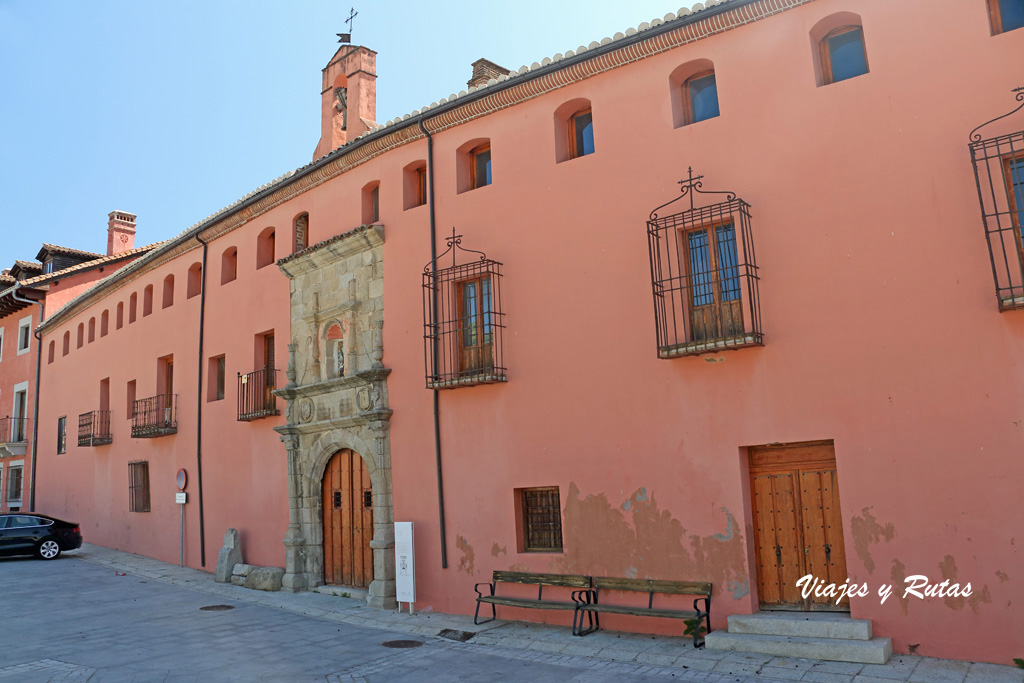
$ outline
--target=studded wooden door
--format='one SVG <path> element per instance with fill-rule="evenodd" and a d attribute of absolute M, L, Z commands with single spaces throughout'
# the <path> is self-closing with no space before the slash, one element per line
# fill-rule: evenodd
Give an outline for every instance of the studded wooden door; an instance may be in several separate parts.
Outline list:
<path fill-rule="evenodd" d="M 842 585 L 847 579 L 846 564 L 833 442 L 814 443 L 750 448 L 751 487 L 753 496 L 755 552 L 761 609 L 820 610 L 849 610 L 849 601 L 845 598 L 836 605 L 835 598 L 810 596 L 805 600 L 796 582 L 808 573 L 825 585 L 832 583 Z"/>
<path fill-rule="evenodd" d="M 373 579 L 373 557 L 370 545 L 373 535 L 372 489 L 369 474 L 362 458 L 351 450 L 345 449 L 334 455 L 329 462 L 322 480 L 324 551 L 324 580 L 326 584 L 359 587 L 367 587 Z"/>

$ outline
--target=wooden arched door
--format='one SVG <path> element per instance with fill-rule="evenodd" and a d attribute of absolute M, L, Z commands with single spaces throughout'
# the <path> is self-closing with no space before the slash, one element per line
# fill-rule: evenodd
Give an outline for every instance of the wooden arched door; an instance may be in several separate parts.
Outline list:
<path fill-rule="evenodd" d="M 324 580 L 326 584 L 359 587 L 367 587 L 373 579 L 373 558 L 370 543 L 373 537 L 372 490 L 369 473 L 362 458 L 356 453 L 347 448 L 333 455 L 328 464 L 322 480 L 324 551 Z"/>

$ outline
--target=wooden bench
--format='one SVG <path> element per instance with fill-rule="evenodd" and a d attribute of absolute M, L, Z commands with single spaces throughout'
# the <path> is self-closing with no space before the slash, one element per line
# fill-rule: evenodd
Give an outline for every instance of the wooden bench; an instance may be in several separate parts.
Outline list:
<path fill-rule="evenodd" d="M 688 582 L 642 579 L 612 578 L 595 578 L 592 590 L 575 590 L 572 595 L 577 611 L 573 618 L 574 635 L 585 635 L 599 629 L 599 613 L 606 613 L 694 620 L 693 628 L 694 648 L 701 647 L 703 643 L 699 642 L 701 620 L 706 624 L 707 633 L 711 631 L 709 617 L 712 584 L 705 582 Z M 694 600 L 692 611 L 673 608 L 653 608 L 654 594 L 674 594 L 700 596 Z M 647 607 L 609 604 L 601 602 L 608 592 L 632 592 L 649 594 Z M 583 630 L 583 614 L 594 614 L 590 629 Z M 698 605 L 703 600 L 704 610 L 700 609 Z"/>
<path fill-rule="evenodd" d="M 528 608 L 559 610 L 574 610 L 573 633 L 578 631 L 575 621 L 578 614 L 581 620 L 583 616 L 577 608 L 577 603 L 571 599 L 567 601 L 551 600 L 544 600 L 543 594 L 544 586 L 569 588 L 589 592 L 592 584 L 592 577 L 580 575 L 541 574 L 505 571 L 494 571 L 491 583 L 478 583 L 473 587 L 478 596 L 474 620 L 474 624 L 488 623 L 496 618 L 495 606 L 499 605 Z M 507 583 L 533 585 L 538 586 L 536 598 L 496 596 L 495 591 L 498 583 Z M 481 604 L 490 604 L 493 616 L 481 623 L 478 619 Z M 593 615 L 588 615 L 590 626 L 594 628 Z M 487 586 L 489 590 L 485 593 L 480 591 L 480 586 Z"/>

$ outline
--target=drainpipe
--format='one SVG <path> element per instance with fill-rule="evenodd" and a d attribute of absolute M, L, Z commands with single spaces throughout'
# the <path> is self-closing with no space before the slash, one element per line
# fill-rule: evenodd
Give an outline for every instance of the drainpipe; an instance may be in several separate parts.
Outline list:
<path fill-rule="evenodd" d="M 29 511 L 35 511 L 36 468 L 37 456 L 38 426 L 40 384 L 42 336 L 38 330 L 33 330 L 33 335 L 37 342 L 37 346 L 32 427 L 32 444 L 30 461 L 31 465 L 30 480 L 30 490 Z M 39 306 L 39 325 L 43 322 L 45 311 L 45 306 L 44 302 L 28 300 L 17 295 L 17 291 L 22 287 L 17 283 L 9 292 L 14 300 L 24 303 L 35 304 Z"/>
<path fill-rule="evenodd" d="M 196 450 L 197 472 L 197 491 L 199 518 L 200 555 L 201 567 L 205 567 L 205 535 L 203 497 L 202 458 L 202 394 L 204 339 L 205 303 L 207 268 L 207 244 L 198 233 L 194 237 L 203 246 L 200 297 L 200 314 L 199 321 L 198 354 L 199 360 L 197 370 L 197 439 Z"/>
<path fill-rule="evenodd" d="M 435 388 L 433 392 L 433 419 L 439 514 L 439 521 L 441 546 L 441 567 L 447 568 L 446 532 L 444 506 L 439 401 L 439 390 Z M 433 160 L 433 143 L 432 138 L 422 119 L 417 123 L 427 139 L 427 164 L 431 259 L 431 272 L 436 271 L 437 246 L 436 248 Z M 436 373 L 438 363 L 438 349 L 436 338 L 432 343 L 432 367 Z M 436 320 L 438 305 L 438 291 L 432 288 L 432 318 Z"/>

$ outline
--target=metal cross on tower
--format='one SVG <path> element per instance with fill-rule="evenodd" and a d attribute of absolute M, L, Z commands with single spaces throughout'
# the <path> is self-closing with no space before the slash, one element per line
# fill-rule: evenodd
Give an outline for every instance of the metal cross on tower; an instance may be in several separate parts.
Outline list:
<path fill-rule="evenodd" d="M 353 19 L 358 15 L 353 6 L 350 10 L 350 16 L 344 22 L 348 24 L 349 32 L 336 34 L 339 38 L 339 43 L 347 44 L 351 42 L 351 36 L 353 25 Z"/>

